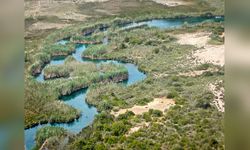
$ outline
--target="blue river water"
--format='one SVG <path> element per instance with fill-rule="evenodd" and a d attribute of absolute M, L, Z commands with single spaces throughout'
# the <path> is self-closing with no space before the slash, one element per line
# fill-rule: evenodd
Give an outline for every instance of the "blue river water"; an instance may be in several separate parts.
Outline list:
<path fill-rule="evenodd" d="M 153 27 L 161 29 L 170 29 L 179 28 L 186 24 L 187 25 L 194 25 L 199 23 L 212 22 L 222 22 L 224 21 L 224 17 L 222 16 L 217 16 L 213 17 L 194 17 L 169 19 L 156 19 L 144 21 L 138 22 L 134 22 L 124 25 L 120 28 L 125 29 L 126 29 L 138 27 L 144 25 L 148 26 L 149 27 Z"/>
<path fill-rule="evenodd" d="M 86 127 L 92 123 L 94 119 L 96 114 L 98 114 L 97 109 L 93 106 L 88 105 L 85 100 L 87 91 L 88 89 L 86 88 L 73 93 L 72 95 L 62 97 L 61 100 L 65 103 L 81 111 L 81 117 L 73 122 L 71 123 L 57 123 L 51 124 L 49 123 L 36 126 L 25 130 L 25 149 L 29 150 L 35 146 L 35 135 L 37 130 L 42 127 L 49 126 L 53 126 L 62 127 L 75 134 L 79 133 L 82 129 Z M 219 22 L 224 21 L 224 17 L 216 16 L 218 17 L 212 17 L 208 18 L 204 17 L 195 17 L 179 19 L 157 19 L 136 23 L 134 22 L 129 24 L 123 25 L 122 29 L 127 29 L 143 25 L 146 25 L 150 27 L 155 27 L 161 29 L 168 29 L 181 27 L 185 24 L 193 25 L 198 23 L 207 22 Z M 94 60 L 84 59 L 81 57 L 82 53 L 86 49 L 88 45 L 82 44 L 76 44 L 76 48 L 74 53 L 72 55 L 77 61 L 82 62 L 95 62 L 97 65 L 101 63 L 109 63 L 122 64 L 127 68 L 129 76 L 128 75 L 128 80 L 123 82 L 127 86 L 131 85 L 137 82 L 141 81 L 146 78 L 145 74 L 139 71 L 137 66 L 133 64 L 129 63 L 125 63 L 114 60 L 97 60 L 99 61 Z M 56 65 L 63 64 L 65 60 L 65 57 L 59 57 L 50 61 L 49 65 Z M 37 76 L 36 79 L 39 82 L 44 82 L 43 72 Z M 57 42 L 59 44 L 65 45 L 69 41 L 64 39 Z M 104 44 L 108 44 L 106 39 L 104 39 Z"/>

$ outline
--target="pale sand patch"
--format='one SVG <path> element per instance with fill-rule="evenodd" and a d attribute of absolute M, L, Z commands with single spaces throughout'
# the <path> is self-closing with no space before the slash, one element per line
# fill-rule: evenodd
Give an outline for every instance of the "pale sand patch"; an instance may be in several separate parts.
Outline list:
<path fill-rule="evenodd" d="M 207 43 L 208 39 L 209 41 L 209 36 L 210 34 L 206 32 L 197 32 L 195 33 L 189 33 L 181 34 L 174 36 L 179 40 L 177 41 L 179 44 L 186 45 L 193 45 L 199 48 L 204 47 Z"/>
<path fill-rule="evenodd" d="M 153 73 L 154 78 L 160 78 L 169 76 L 169 75 L 165 73 L 166 74 L 162 73 Z"/>
<path fill-rule="evenodd" d="M 197 33 L 189 33 L 176 35 L 176 36 L 178 39 L 178 43 L 184 45 L 184 44 L 197 46 L 196 47 L 200 49 L 198 51 L 197 49 L 194 53 L 193 51 L 193 56 L 195 57 L 197 62 L 202 63 L 214 63 L 212 64 L 223 66 L 225 63 L 225 57 L 224 59 L 225 52 L 225 48 L 224 44 L 222 45 L 214 45 L 208 44 L 210 33 L 204 32 L 199 32 Z"/>
<path fill-rule="evenodd" d="M 159 110 L 163 112 L 164 112 L 164 110 L 168 109 L 172 106 L 175 105 L 175 101 L 173 99 L 163 98 L 155 98 L 153 101 L 144 106 L 140 106 L 136 105 L 131 108 L 125 109 L 121 109 L 117 112 L 112 111 L 111 114 L 115 115 L 117 117 L 118 115 L 126 113 L 127 111 L 131 111 L 136 115 L 140 115 L 144 113 L 149 111 L 149 109 L 154 109 Z"/>
<path fill-rule="evenodd" d="M 211 90 L 215 97 L 214 101 L 213 102 L 213 103 L 219 111 L 224 112 L 225 112 L 224 104 L 225 106 L 224 97 L 224 91 L 225 91 L 223 87 L 220 88 L 219 89 L 217 84 L 223 82 L 221 81 L 218 82 L 214 84 L 210 83 L 209 85 L 209 89 Z"/>
<path fill-rule="evenodd" d="M 152 0 L 155 2 L 160 4 L 165 5 L 169 7 L 173 7 L 181 5 L 188 5 L 193 4 L 191 2 L 187 2 L 183 0 Z"/>
<path fill-rule="evenodd" d="M 223 66 L 225 63 L 225 45 L 207 45 L 202 49 L 197 51 L 193 54 L 197 59 L 198 62 L 203 63 L 211 63 L 217 65 Z"/>

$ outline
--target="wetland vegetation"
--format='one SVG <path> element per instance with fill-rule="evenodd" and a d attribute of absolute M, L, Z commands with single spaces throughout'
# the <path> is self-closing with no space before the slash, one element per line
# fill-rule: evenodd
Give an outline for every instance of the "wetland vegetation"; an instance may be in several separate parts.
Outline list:
<path fill-rule="evenodd" d="M 25 128 L 30 128 L 40 123 L 58 123 L 73 122 L 85 113 L 76 108 L 62 101 L 62 97 L 73 93 L 85 88 L 89 87 L 82 100 L 95 107 L 99 112 L 91 123 L 78 134 L 74 134 L 60 126 L 45 126 L 36 131 L 36 145 L 34 149 L 44 148 L 53 149 L 125 149 L 225 149 L 224 136 L 224 113 L 219 111 L 213 103 L 215 97 L 209 89 L 208 85 L 217 81 L 224 81 L 224 66 L 219 66 L 212 63 L 198 63 L 192 54 L 200 49 L 195 45 L 180 44 L 176 35 L 187 33 L 206 32 L 211 32 L 208 43 L 214 45 L 224 45 L 224 22 L 204 22 L 196 24 L 184 23 L 182 27 L 161 29 L 145 25 L 129 29 L 122 29 L 122 27 L 134 22 L 163 18 L 180 18 L 200 16 L 207 18 L 216 15 L 223 15 L 224 9 L 216 4 L 224 3 L 219 0 L 211 2 L 194 0 L 194 5 L 188 6 L 167 7 L 148 0 L 144 2 L 135 1 L 136 6 L 126 10 L 121 10 L 117 16 L 106 16 L 102 19 L 94 17 L 87 22 L 80 23 L 54 31 L 43 37 L 33 39 L 32 43 L 26 44 L 25 71 Z M 131 111 L 115 116 L 111 113 L 126 108 L 130 108 L 136 105 L 144 106 L 156 98 L 167 98 L 175 100 L 175 105 L 164 111 L 151 109 L 140 116 Z M 126 80 L 132 75 L 124 63 L 131 63 L 136 64 L 141 72 L 146 73 L 146 78 L 126 87 Z M 83 60 L 79 62 L 72 54 L 76 53 L 76 43 L 88 45 L 79 55 Z M 50 63 L 60 56 L 65 56 L 63 63 L 57 64 Z M 35 76 L 41 74 L 45 77 L 43 82 L 38 82 Z M 200 75 L 193 76 L 187 75 L 191 72 L 203 71 Z M 91 7 L 101 7 L 96 3 L 88 3 Z M 108 43 L 103 43 L 104 38 L 108 38 Z M 63 44 L 57 41 L 63 40 L 68 41 Z M 125 0 L 119 3 L 129 3 Z M 80 5 L 79 8 L 84 7 L 87 5 Z M 222 87 L 225 82 L 220 82 Z M 107 5 L 109 1 L 102 4 Z M 133 130 L 136 126 L 137 130 Z"/>

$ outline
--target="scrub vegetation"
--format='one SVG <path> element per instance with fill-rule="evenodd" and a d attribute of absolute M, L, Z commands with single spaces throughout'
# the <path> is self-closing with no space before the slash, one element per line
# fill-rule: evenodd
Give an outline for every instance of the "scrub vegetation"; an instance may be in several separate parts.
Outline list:
<path fill-rule="evenodd" d="M 177 44 L 173 34 L 186 32 L 184 29 L 159 31 L 156 29 L 146 29 L 145 28 L 132 30 L 126 33 L 120 32 L 117 36 L 113 36 L 110 44 L 105 46 L 101 45 L 96 45 L 89 47 L 83 54 L 83 58 L 86 55 L 93 59 L 114 59 L 132 62 L 136 63 L 142 71 L 147 72 L 147 79 L 131 86 L 127 87 L 121 84 L 110 83 L 106 84 L 101 83 L 92 85 L 87 94 L 87 102 L 97 107 L 100 112 L 92 125 L 85 129 L 64 148 L 71 149 L 96 149 L 100 148 L 105 149 L 162 149 L 166 148 L 175 149 L 182 148 L 205 149 L 224 149 L 223 119 L 224 115 L 216 109 L 212 103 L 214 96 L 208 89 L 208 84 L 217 80 L 223 80 L 224 76 L 224 68 L 211 64 L 202 64 L 196 65 L 192 63 L 193 59 L 188 58 L 192 51 L 196 50 L 196 46 Z M 164 113 L 157 111 L 150 111 L 141 115 L 135 116 L 132 112 L 128 112 L 115 118 L 110 111 L 118 111 L 119 109 L 131 107 L 135 105 L 145 105 L 156 97 L 164 97 L 173 98 L 177 104 Z M 196 77 L 179 76 L 180 72 L 207 70 L 212 68 L 218 70 L 214 72 L 207 72 Z M 185 27 L 189 32 L 202 31 L 221 24 L 204 24 L 191 27 Z M 129 134 L 130 129 L 142 122 L 150 123 L 146 128 L 142 128 L 131 134 Z M 123 41 L 127 46 L 124 48 L 111 48 L 116 46 Z M 131 42 L 133 35 L 137 36 L 143 42 Z M 159 44 L 146 45 L 147 41 L 152 41 L 153 39 L 157 40 Z M 152 34 L 148 39 L 144 38 L 143 34 Z M 162 32 L 162 37 L 159 36 Z"/>
<path fill-rule="evenodd" d="M 198 16 L 223 15 L 224 11 L 223 7 L 224 2 L 220 0 L 207 1 L 191 0 L 193 5 L 170 7 L 158 4 L 149 0 L 139 1 L 124 0 L 114 2 L 127 5 L 119 6 L 119 11 L 109 10 L 116 15 L 111 16 L 100 14 L 96 10 L 105 6 L 110 7 L 110 2 L 103 2 L 101 7 L 97 2 L 81 4 L 77 7 L 88 15 L 87 9 L 94 9 L 95 15 L 87 22 L 81 23 L 58 30 L 54 30 L 49 34 L 26 40 L 25 61 L 25 127 L 28 128 L 40 123 L 53 122 L 70 122 L 79 117 L 80 111 L 60 101 L 60 97 L 70 94 L 80 89 L 89 87 L 86 97 L 86 101 L 97 108 L 99 113 L 92 124 L 82 130 L 79 134 L 75 135 L 60 127 L 44 127 L 37 131 L 35 150 L 41 147 L 51 149 L 108 149 L 208 149 L 225 149 L 223 120 L 225 115 L 213 105 L 214 95 L 209 89 L 209 84 L 217 81 L 224 80 L 224 66 L 218 66 L 210 63 L 198 64 L 191 55 L 198 49 L 195 45 L 183 45 L 179 44 L 175 35 L 193 32 L 211 32 L 209 44 L 220 45 L 224 43 L 224 23 L 207 22 L 191 26 L 187 24 L 177 29 L 161 29 L 144 26 L 127 30 L 119 28 L 125 24 L 155 18 L 181 18 L 189 16 Z M 143 106 L 157 98 L 170 98 L 175 101 L 175 105 L 164 111 L 151 109 L 141 115 L 135 115 L 131 110 L 116 117 L 111 114 L 125 108 L 130 108 L 136 105 Z M 103 59 L 134 63 L 138 66 L 139 70 L 147 74 L 147 78 L 130 86 L 120 83 L 128 78 L 128 70 L 123 66 L 111 63 L 97 65 L 92 62 Z M 84 63 L 77 62 L 70 54 L 74 53 L 76 43 L 87 43 L 92 44 L 82 54 L 82 58 L 92 60 Z M 47 65 L 50 61 L 59 56 L 67 57 L 63 65 Z M 34 76 L 40 74 L 44 67 L 44 76 L 46 80 L 42 83 L 37 82 Z M 188 76 L 183 74 L 194 71 L 205 71 L 197 76 Z M 60 39 L 70 39 L 65 45 L 57 43 Z M 102 44 L 104 38 L 108 38 L 108 43 Z M 134 127 L 138 127 L 138 130 L 131 132 Z"/>

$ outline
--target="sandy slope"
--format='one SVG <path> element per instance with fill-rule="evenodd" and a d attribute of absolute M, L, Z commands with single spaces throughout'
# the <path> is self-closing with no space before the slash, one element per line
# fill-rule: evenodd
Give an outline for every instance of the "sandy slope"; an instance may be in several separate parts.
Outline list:
<path fill-rule="evenodd" d="M 204 32 L 200 32 L 196 33 L 189 33 L 176 35 L 176 36 L 178 39 L 178 43 L 183 44 L 193 45 L 199 48 L 199 50 L 194 51 L 193 54 L 197 61 L 201 63 L 214 63 L 212 64 L 223 66 L 225 63 L 225 57 L 224 59 L 225 51 L 225 46 L 223 45 L 214 45 L 208 44 L 209 38 L 210 33 Z"/>

